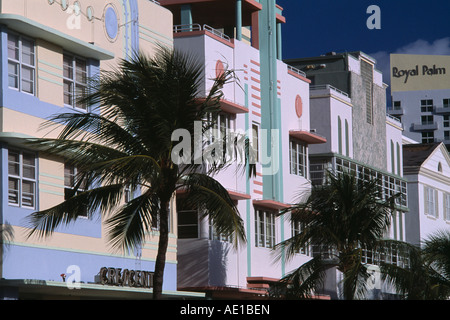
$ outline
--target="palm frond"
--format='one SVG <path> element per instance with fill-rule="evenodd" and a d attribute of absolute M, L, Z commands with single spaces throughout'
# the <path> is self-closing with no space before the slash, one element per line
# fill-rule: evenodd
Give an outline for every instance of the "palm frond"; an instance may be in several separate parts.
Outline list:
<path fill-rule="evenodd" d="M 291 298 L 310 299 L 319 292 L 320 292 L 323 287 L 326 274 L 326 271 L 337 266 L 336 261 L 324 260 L 319 257 L 315 257 L 303 264 L 298 268 L 289 273 L 280 280 L 280 283 L 287 287 L 286 294 L 286 298 Z"/>
<path fill-rule="evenodd" d="M 35 234 L 42 237 L 51 235 L 59 226 L 67 225 L 75 221 L 81 216 L 91 218 L 98 213 L 99 209 L 104 212 L 111 210 L 117 206 L 123 198 L 124 186 L 120 184 L 103 186 L 78 193 L 72 197 L 57 205 L 45 210 L 35 212 L 28 216 L 26 220 L 30 227 L 29 237 Z"/>
<path fill-rule="evenodd" d="M 180 184 L 180 188 L 186 188 L 186 195 L 183 199 L 184 204 L 191 207 L 199 207 L 202 211 L 202 218 L 210 218 L 214 228 L 220 234 L 226 236 L 233 236 L 234 243 L 245 242 L 246 238 L 243 223 L 236 206 L 226 189 L 215 179 L 207 175 L 199 173 L 192 173 L 184 176 Z"/>
<path fill-rule="evenodd" d="M 152 226 L 157 219 L 160 205 L 159 198 L 150 189 L 141 195 L 131 200 L 112 213 L 105 222 L 106 229 L 108 233 L 109 242 L 114 249 L 121 250 L 126 250 L 137 246 L 143 243 L 147 233 L 151 231 Z"/>

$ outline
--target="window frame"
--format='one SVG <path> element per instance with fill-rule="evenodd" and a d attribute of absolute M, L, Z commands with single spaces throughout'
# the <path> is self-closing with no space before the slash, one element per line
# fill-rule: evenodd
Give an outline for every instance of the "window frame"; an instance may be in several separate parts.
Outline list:
<path fill-rule="evenodd" d="M 85 105 L 79 105 L 77 100 L 79 93 L 76 89 L 79 87 L 83 88 L 82 94 L 86 94 L 88 86 L 87 82 L 89 71 L 88 59 L 69 52 L 63 52 L 63 94 L 64 106 L 67 107 L 88 112 L 88 107 Z M 84 73 L 84 83 L 78 79 L 77 64 L 78 61 L 82 61 L 84 64 L 84 70 L 81 72 Z M 67 76 L 66 74 L 66 59 L 70 60 L 71 64 L 69 66 L 70 73 L 69 71 Z M 72 91 L 66 91 L 66 85 L 69 85 Z M 70 101 L 66 102 L 66 95 L 70 95 L 69 99 Z"/>
<path fill-rule="evenodd" d="M 289 141 L 289 172 L 294 175 L 301 176 L 308 179 L 309 170 L 308 169 L 309 165 L 308 154 L 308 146 L 300 141 L 290 138 Z M 293 151 L 295 146 L 295 152 Z M 293 158 L 295 153 L 295 159 Z"/>
<path fill-rule="evenodd" d="M 8 88 L 14 90 L 28 94 L 32 96 L 36 96 L 36 87 L 37 89 L 36 80 L 36 44 L 34 39 L 27 37 L 15 32 L 7 32 L 7 47 L 8 77 Z M 24 55 L 23 44 L 24 41 L 27 41 L 31 43 L 32 51 L 29 52 L 32 57 L 32 65 L 24 62 L 23 55 Z M 31 88 L 32 92 L 26 91 L 23 88 L 23 80 L 24 82 L 23 71 L 25 69 L 29 69 L 31 72 L 31 79 L 27 79 L 31 84 Z M 10 56 L 10 37 L 17 37 L 17 46 L 14 47 L 14 51 L 17 51 L 18 58 Z M 9 72 L 11 64 L 13 64 L 17 67 L 16 74 L 14 74 L 16 78 L 16 85 L 11 87 L 10 83 L 10 79 L 11 73 Z"/>
<path fill-rule="evenodd" d="M 276 217 L 277 215 L 275 211 L 259 208 L 255 210 L 255 246 L 263 248 L 273 248 L 276 243 Z"/>
<path fill-rule="evenodd" d="M 445 221 L 450 221 L 450 194 L 446 192 L 443 195 L 444 199 L 443 216 Z"/>
<path fill-rule="evenodd" d="M 291 236 L 294 237 L 299 234 L 304 230 L 304 224 L 298 221 L 293 221 L 291 224 Z M 297 254 L 298 253 L 309 256 L 310 254 L 310 250 L 309 246 L 305 246 L 307 247 L 303 247 L 297 250 Z"/>
<path fill-rule="evenodd" d="M 421 99 L 421 112 L 433 112 L 433 111 L 434 105 L 433 107 L 434 102 L 433 99 Z"/>
<path fill-rule="evenodd" d="M 425 211 L 424 211 L 427 216 L 430 216 L 437 219 L 439 217 L 438 196 L 438 192 L 437 190 L 433 188 L 428 186 L 424 186 L 424 207 Z"/>
<path fill-rule="evenodd" d="M 66 162 L 64 164 L 64 200 L 70 199 L 69 195 L 72 193 L 71 198 L 79 193 L 86 191 L 88 188 L 85 184 L 84 187 L 82 182 L 75 193 L 75 180 L 78 173 L 78 171 L 77 167 Z M 69 168 L 67 167 L 73 168 L 73 174 L 71 173 L 69 177 L 70 177 L 74 179 L 70 181 L 72 185 L 67 183 L 66 178 L 66 168 Z M 79 215 L 80 218 L 88 218 L 87 209 L 86 207 L 86 211 L 84 213 Z"/>
<path fill-rule="evenodd" d="M 424 131 L 423 133 L 422 131 L 422 135 L 421 139 L 422 143 L 430 143 L 434 142 L 435 137 L 434 136 L 434 132 L 432 131 Z"/>
<path fill-rule="evenodd" d="M 8 205 L 16 207 L 31 209 L 37 209 L 37 181 L 37 157 L 35 153 L 27 151 L 11 148 L 13 149 L 8 149 Z M 28 194 L 30 194 L 32 198 L 32 205 L 24 205 L 24 182 L 32 184 L 32 192 Z M 11 179 L 17 181 L 17 189 L 13 189 L 17 194 L 15 203 L 10 201 L 10 183 Z M 14 166 L 18 166 L 18 174 L 13 174 L 10 169 L 11 165 L 10 156 L 13 153 L 17 154 L 19 160 L 14 162 Z M 34 173 L 33 178 L 24 176 L 24 167 L 31 167 Z M 32 157 L 33 164 L 24 164 L 24 153 Z"/>

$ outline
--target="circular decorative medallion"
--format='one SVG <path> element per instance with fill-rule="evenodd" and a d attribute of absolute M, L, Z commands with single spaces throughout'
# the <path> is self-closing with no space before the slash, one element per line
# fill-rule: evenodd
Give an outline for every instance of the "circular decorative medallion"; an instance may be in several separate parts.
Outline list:
<path fill-rule="evenodd" d="M 302 100 L 300 96 L 301 95 L 297 95 L 295 101 L 295 109 L 296 113 L 299 118 L 302 116 L 303 110 L 303 105 Z"/>
<path fill-rule="evenodd" d="M 115 41 L 118 35 L 119 27 L 119 21 L 115 8 L 110 4 L 105 7 L 104 16 L 104 25 L 106 33 L 108 37 L 111 41 Z"/>
<path fill-rule="evenodd" d="M 216 77 L 216 78 L 220 78 L 224 72 L 225 71 L 224 64 L 221 62 L 223 61 L 217 60 L 215 69 Z"/>

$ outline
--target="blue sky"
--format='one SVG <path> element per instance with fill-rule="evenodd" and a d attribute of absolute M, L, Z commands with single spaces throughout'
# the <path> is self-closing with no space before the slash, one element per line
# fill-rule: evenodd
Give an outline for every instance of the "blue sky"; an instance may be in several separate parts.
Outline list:
<path fill-rule="evenodd" d="M 329 52 L 362 51 L 376 58 L 378 63 L 378 67 L 384 74 L 389 72 L 389 53 L 429 54 L 450 55 L 450 0 L 316 0 L 277 0 L 277 4 L 283 7 L 287 23 L 282 27 L 283 59 L 302 57 L 317 56 Z M 371 14 L 365 13 L 370 5 L 377 5 L 380 9 L 380 15 L 381 29 L 368 29 L 366 23 Z M 388 83 L 388 78 L 384 77 L 384 81 Z"/>

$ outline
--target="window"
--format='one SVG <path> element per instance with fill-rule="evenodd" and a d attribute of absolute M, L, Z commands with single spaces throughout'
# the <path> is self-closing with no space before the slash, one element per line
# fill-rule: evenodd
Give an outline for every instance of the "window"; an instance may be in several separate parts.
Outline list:
<path fill-rule="evenodd" d="M 341 119 L 338 115 L 338 150 L 339 154 L 343 154 L 342 149 L 342 126 Z"/>
<path fill-rule="evenodd" d="M 255 210 L 255 246 L 260 247 L 273 248 L 275 244 L 275 213 L 273 212 L 262 210 Z"/>
<path fill-rule="evenodd" d="M 68 106 L 74 107 L 86 110 L 87 108 L 85 104 L 78 103 L 77 99 L 81 96 L 86 93 L 87 83 L 87 65 L 86 61 L 82 59 L 68 54 L 64 54 L 63 59 L 64 97 L 64 104 Z"/>
<path fill-rule="evenodd" d="M 293 174 L 305 177 L 307 177 L 307 149 L 306 145 L 299 142 L 295 140 L 291 139 L 290 142 L 290 173 Z"/>
<path fill-rule="evenodd" d="M 424 125 L 430 125 L 434 123 L 434 120 L 432 115 L 429 115 L 425 116 L 421 116 L 421 124 Z"/>
<path fill-rule="evenodd" d="M 178 238 L 182 239 L 191 238 L 198 238 L 198 214 L 197 210 L 178 210 Z"/>
<path fill-rule="evenodd" d="M 8 84 L 10 88 L 14 88 L 20 91 L 35 95 L 35 50 L 34 41 L 28 39 L 18 35 L 12 34 L 8 34 Z"/>
<path fill-rule="evenodd" d="M 424 99 L 426 100 L 421 100 L 421 112 L 432 112 L 433 110 L 433 100 L 431 99 Z"/>
<path fill-rule="evenodd" d="M 301 233 L 304 228 L 303 224 L 299 222 L 293 222 L 291 225 L 291 231 L 292 237 L 294 237 L 299 234 Z M 309 255 L 309 248 L 308 246 L 300 249 L 298 252 L 302 254 Z"/>
<path fill-rule="evenodd" d="M 9 204 L 16 205 L 20 207 L 34 208 L 36 201 L 36 160 L 35 155 L 31 153 L 9 150 L 8 153 L 8 200 Z"/>
<path fill-rule="evenodd" d="M 450 100 L 448 97 L 447 99 L 443 99 L 443 107 L 445 108 L 449 108 L 450 106 Z"/>
<path fill-rule="evenodd" d="M 76 167 L 70 164 L 65 163 L 64 168 L 64 187 L 65 185 L 64 194 L 64 199 L 67 200 L 86 190 L 87 188 L 86 181 L 78 181 L 80 177 L 77 177 L 78 171 Z M 87 208 L 78 215 L 87 217 Z"/>
<path fill-rule="evenodd" d="M 450 131 L 446 130 L 445 132 L 444 130 L 444 141 L 446 141 L 450 140 Z"/>
<path fill-rule="evenodd" d="M 429 187 L 424 187 L 425 210 L 425 214 L 432 216 L 436 218 L 438 217 L 438 213 L 437 190 L 434 189 Z"/>
<path fill-rule="evenodd" d="M 259 162 L 259 126 L 256 124 L 252 124 L 252 147 L 255 153 L 256 158 L 256 162 Z"/>
<path fill-rule="evenodd" d="M 446 193 L 444 195 L 444 219 L 448 221 L 450 221 L 450 194 Z"/>
<path fill-rule="evenodd" d="M 434 132 L 422 132 L 422 143 L 433 143 L 434 141 Z"/>
<path fill-rule="evenodd" d="M 401 101 L 393 101 L 393 110 L 401 110 Z"/>
<path fill-rule="evenodd" d="M 450 116 L 448 115 L 444 115 L 443 118 L 443 126 L 446 127 L 450 127 Z"/>

